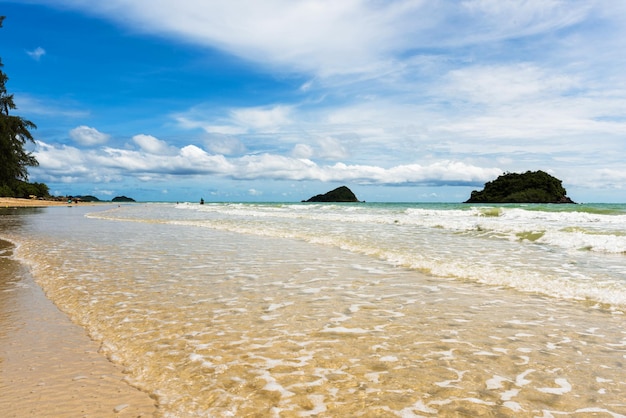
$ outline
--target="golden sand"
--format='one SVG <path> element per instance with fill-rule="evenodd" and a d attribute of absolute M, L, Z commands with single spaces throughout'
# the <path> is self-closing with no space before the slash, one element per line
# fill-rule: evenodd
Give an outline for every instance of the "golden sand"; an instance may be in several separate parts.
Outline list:
<path fill-rule="evenodd" d="M 109 361 L 98 351 L 98 345 L 87 336 L 83 329 L 71 322 L 45 295 L 29 274 L 27 268 L 11 258 L 12 246 L 0 239 L 0 409 L 2 417 L 153 417 L 157 412 L 154 400 L 144 393 L 126 383 L 122 369 Z"/>
<path fill-rule="evenodd" d="M 69 204 L 65 201 L 48 200 L 30 199 L 12 198 L 4 197 L 0 197 L 0 207 L 35 207 L 58 206 L 66 206 Z M 82 202 L 78 205 L 91 205 L 95 203 L 89 202 L 82 203 Z"/>

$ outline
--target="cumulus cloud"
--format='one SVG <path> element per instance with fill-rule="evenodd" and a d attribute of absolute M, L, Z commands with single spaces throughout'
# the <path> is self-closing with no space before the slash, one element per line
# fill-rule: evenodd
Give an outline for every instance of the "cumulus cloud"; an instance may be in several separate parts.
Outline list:
<path fill-rule="evenodd" d="M 176 155 L 164 155 L 153 151 L 161 149 L 162 142 L 156 142 L 150 137 L 147 149 L 133 150 L 108 147 L 97 149 L 83 150 L 73 147 L 53 145 L 38 141 L 38 150 L 34 153 L 40 164 L 40 168 L 46 171 L 53 178 L 60 181 L 64 178 L 87 178 L 98 172 L 104 178 L 117 178 L 121 176 L 134 176 L 140 179 L 158 180 L 160 178 L 176 176 L 217 175 L 228 178 L 252 180 L 263 179 L 300 181 L 305 180 L 315 180 L 329 182 L 349 181 L 362 184 L 398 185 L 419 184 L 477 184 L 492 178 L 503 171 L 498 168 L 491 167 L 485 168 L 454 161 L 439 161 L 429 165 L 411 164 L 386 168 L 378 166 L 338 163 L 331 165 L 320 165 L 308 159 L 271 154 L 250 155 L 234 158 L 227 158 L 222 155 L 209 153 L 195 145 L 188 145 L 176 150 Z"/>
<path fill-rule="evenodd" d="M 101 145 L 105 143 L 109 140 L 110 136 L 106 134 L 100 132 L 94 128 L 82 125 L 77 127 L 73 129 L 69 132 L 70 138 L 74 140 L 78 144 L 86 146 L 92 146 Z"/>
<path fill-rule="evenodd" d="M 133 136 L 133 140 L 140 148 L 142 150 L 148 153 L 154 154 L 169 155 L 176 153 L 176 149 L 167 145 L 167 143 L 151 135 L 140 134 Z"/>
<path fill-rule="evenodd" d="M 436 159 L 423 163 L 394 164 L 388 167 L 375 164 L 359 164 L 340 162 L 332 164 L 320 164 L 302 155 L 287 156 L 267 153 L 232 157 L 211 153 L 195 145 L 186 145 L 179 148 L 168 145 L 163 141 L 152 138 L 145 142 L 151 145 L 134 150 L 109 147 L 82 149 L 65 145 L 55 145 L 38 141 L 34 155 L 41 164 L 34 171 L 45 173 L 42 180 L 63 183 L 89 183 L 94 181 L 104 184 L 132 178 L 142 182 L 166 182 L 174 179 L 187 180 L 200 176 L 221 177 L 227 179 L 254 181 L 308 181 L 337 182 L 364 185 L 397 186 L 467 186 L 478 187 L 502 174 L 503 168 L 492 165 L 488 158 L 481 164 L 475 164 L 468 161 L 445 159 Z M 614 156 L 606 161 L 602 169 L 580 172 L 561 168 L 558 172 L 567 176 L 567 186 L 592 187 L 599 182 L 614 188 L 622 188 L 618 180 L 626 177 L 621 160 Z M 305 146 L 297 146 L 303 154 L 307 154 Z M 169 150 L 169 154 L 154 152 L 163 149 Z"/>
<path fill-rule="evenodd" d="M 313 148 L 306 144 L 300 143 L 295 145 L 291 153 L 292 156 L 296 158 L 303 159 L 310 159 L 314 154 Z"/>

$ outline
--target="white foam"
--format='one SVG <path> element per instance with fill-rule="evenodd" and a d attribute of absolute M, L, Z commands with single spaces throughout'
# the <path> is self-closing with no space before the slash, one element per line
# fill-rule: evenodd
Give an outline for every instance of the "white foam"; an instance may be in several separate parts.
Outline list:
<path fill-rule="evenodd" d="M 507 402 L 503 402 L 503 406 L 504 406 L 509 409 L 510 409 L 515 412 L 519 412 L 523 411 L 523 409 L 519 403 L 511 401 L 505 401 Z"/>
<path fill-rule="evenodd" d="M 362 305 L 354 304 L 349 307 L 349 310 L 351 313 L 355 313 L 359 311 L 361 306 Z"/>
<path fill-rule="evenodd" d="M 544 393 L 548 393 L 552 394 L 561 395 L 569 392 L 573 389 L 571 385 L 565 378 L 556 378 L 555 383 L 560 387 L 556 388 L 538 388 L 537 390 Z"/>
<path fill-rule="evenodd" d="M 379 383 L 379 379 L 381 374 L 387 372 L 369 372 L 371 373 L 366 373 L 365 376 L 367 379 L 373 383 Z"/>
<path fill-rule="evenodd" d="M 419 412 L 427 413 L 431 414 L 435 414 L 439 411 L 428 406 L 421 400 L 420 400 L 416 402 L 408 409 L 415 410 Z M 403 410 L 404 411 L 407 409 Z"/>
<path fill-rule="evenodd" d="M 508 381 L 510 380 L 506 378 L 501 376 L 495 375 L 490 379 L 486 381 L 486 386 L 487 390 L 492 390 L 499 389 L 503 387 L 503 383 Z"/>
<path fill-rule="evenodd" d="M 190 361 L 195 362 L 200 362 L 204 361 L 204 357 L 203 356 L 196 353 L 191 353 L 189 356 Z"/>
<path fill-rule="evenodd" d="M 453 379 L 439 382 L 435 382 L 435 385 L 442 387 L 446 387 L 457 388 L 459 387 L 452 384 L 462 382 L 463 376 L 468 371 L 460 371 L 448 368 L 451 371 L 455 372 L 457 375 L 457 379 Z"/>
<path fill-rule="evenodd" d="M 366 334 L 371 332 L 367 330 L 362 328 L 356 328 L 336 327 L 326 327 L 319 332 L 321 332 L 325 333 L 344 334 Z"/>
<path fill-rule="evenodd" d="M 271 312 L 276 310 L 279 309 L 283 308 L 287 306 L 293 305 L 293 302 L 285 302 L 283 303 L 279 303 L 271 304 L 267 307 L 265 311 L 267 312 Z"/>
<path fill-rule="evenodd" d="M 294 393 L 287 390 L 281 385 L 277 382 L 275 378 L 273 377 L 266 370 L 260 377 L 266 380 L 266 384 L 262 389 L 268 391 L 276 392 L 280 393 L 282 397 L 290 397 L 294 395 Z"/>
<path fill-rule="evenodd" d="M 344 322 L 351 319 L 351 317 L 347 315 L 345 315 L 341 313 L 336 313 L 340 316 L 334 318 L 330 318 L 329 321 L 332 322 L 337 323 Z"/>
<path fill-rule="evenodd" d="M 504 391 L 501 395 L 501 400 L 506 401 L 510 401 L 511 399 L 519 394 L 519 389 L 511 389 L 507 391 Z"/>
<path fill-rule="evenodd" d="M 492 356 L 496 357 L 500 355 L 489 351 L 477 351 L 479 352 L 475 352 L 472 354 L 479 356 Z"/>
<path fill-rule="evenodd" d="M 590 407 L 591 408 L 586 408 L 578 409 L 573 412 L 578 413 L 605 413 L 613 417 L 614 418 L 626 418 L 626 415 L 613 412 L 604 408 Z"/>
<path fill-rule="evenodd" d="M 517 376 L 515 382 L 516 386 L 521 387 L 531 383 L 531 381 L 526 379 L 526 376 L 535 371 L 534 369 L 528 369 L 522 373 Z"/>

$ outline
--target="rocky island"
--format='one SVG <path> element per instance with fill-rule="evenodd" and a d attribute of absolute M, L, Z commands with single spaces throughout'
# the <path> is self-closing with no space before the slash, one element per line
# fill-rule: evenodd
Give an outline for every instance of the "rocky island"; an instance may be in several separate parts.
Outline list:
<path fill-rule="evenodd" d="M 113 197 L 112 202 L 134 202 L 136 201 L 132 198 L 124 196 L 118 196 L 114 198 Z"/>
<path fill-rule="evenodd" d="M 345 186 L 340 187 L 335 189 L 324 194 L 318 194 L 303 202 L 359 202 L 359 201 L 353 192 L 349 188 Z"/>
<path fill-rule="evenodd" d="M 500 176 L 495 180 L 486 183 L 483 190 L 479 191 L 471 191 L 471 197 L 464 203 L 571 203 L 575 203 L 566 195 L 566 191 L 562 185 L 562 181 L 540 170 L 534 172 L 528 171 L 522 174 L 516 173 L 506 173 Z"/>

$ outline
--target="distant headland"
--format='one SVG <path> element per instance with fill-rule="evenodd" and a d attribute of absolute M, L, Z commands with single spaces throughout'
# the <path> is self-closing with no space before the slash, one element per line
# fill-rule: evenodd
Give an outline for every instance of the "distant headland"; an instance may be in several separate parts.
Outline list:
<path fill-rule="evenodd" d="M 124 196 L 118 196 L 114 198 L 113 197 L 112 202 L 137 202 L 132 198 Z"/>
<path fill-rule="evenodd" d="M 308 200 L 304 200 L 301 202 L 359 202 L 359 201 L 353 192 L 346 186 L 342 186 L 335 189 L 324 194 L 319 194 L 310 198 Z"/>
<path fill-rule="evenodd" d="M 90 195 L 83 195 L 79 196 L 70 196 L 66 199 L 76 202 L 107 202 L 101 200 L 97 197 Z M 120 203 L 125 202 L 123 203 L 130 202 L 136 202 L 135 199 L 129 197 L 123 196 L 117 196 L 111 200 L 111 202 Z"/>
<path fill-rule="evenodd" d="M 562 185 L 562 181 L 540 170 L 533 172 L 529 171 L 520 174 L 516 173 L 505 173 L 494 180 L 486 183 L 483 190 L 479 191 L 471 191 L 471 197 L 464 203 L 534 203 L 575 204 L 568 196 L 565 189 Z"/>

